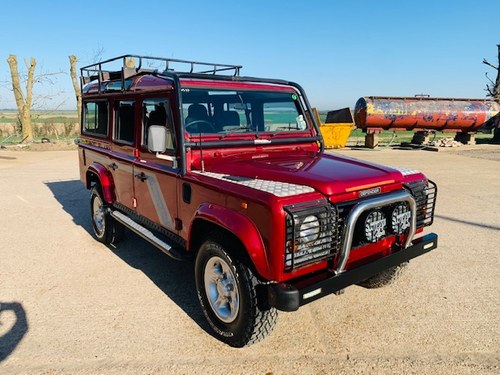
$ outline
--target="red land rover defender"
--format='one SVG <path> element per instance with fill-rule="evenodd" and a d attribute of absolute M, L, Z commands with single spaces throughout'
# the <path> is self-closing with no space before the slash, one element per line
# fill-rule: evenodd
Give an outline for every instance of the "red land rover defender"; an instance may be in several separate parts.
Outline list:
<path fill-rule="evenodd" d="M 90 192 L 90 210 L 95 236 L 105 244 L 117 242 L 126 227 L 175 259 L 193 259 L 197 292 L 202 309 L 216 337 L 232 346 L 241 347 L 259 341 L 272 331 L 277 319 L 277 310 L 293 311 L 306 304 L 354 284 L 372 288 L 388 284 L 410 260 L 438 247 L 435 233 L 415 237 L 433 222 L 436 186 L 419 171 L 392 168 L 326 153 L 320 132 L 303 89 L 293 82 L 240 76 L 240 66 L 205 63 L 131 55 L 125 55 L 82 68 L 83 117 L 79 150 L 80 177 Z"/>

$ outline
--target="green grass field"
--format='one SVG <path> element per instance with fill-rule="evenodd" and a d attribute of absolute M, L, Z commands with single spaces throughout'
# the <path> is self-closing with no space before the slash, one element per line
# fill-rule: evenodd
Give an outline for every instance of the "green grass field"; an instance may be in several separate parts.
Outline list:
<path fill-rule="evenodd" d="M 34 112 L 32 117 L 32 121 L 37 124 L 60 123 L 64 124 L 71 123 L 76 123 L 78 119 L 76 111 L 59 111 L 55 112 L 51 111 L 52 112 Z M 17 113 L 13 111 L 6 111 L 4 112 L 0 112 L 0 123 L 17 123 Z"/>
<path fill-rule="evenodd" d="M 65 125 L 74 124 L 78 121 L 76 111 L 66 110 L 62 111 L 42 111 L 34 112 L 33 121 L 35 125 L 40 126 L 57 124 L 61 124 Z M 379 136 L 379 146 L 386 146 L 406 142 L 410 142 L 413 136 L 413 131 L 399 131 L 395 132 L 389 131 L 383 131 Z M 358 129 L 353 129 L 347 142 L 347 146 L 364 146 L 365 133 Z M 17 113 L 14 111 L 0 111 L 0 124 L 15 124 Z M 294 117 L 287 113 L 274 113 L 271 120 L 278 123 L 295 122 Z M 18 136 L 10 136 L 8 137 L 0 137 L 0 144 L 13 144 L 18 143 L 23 139 Z M 488 134 L 476 133 L 476 141 L 479 143 L 488 143 L 493 136 L 492 134 Z M 435 139 L 454 137 L 455 133 L 451 132 L 438 132 Z M 75 136 L 70 136 L 58 135 L 57 137 L 49 136 L 48 138 L 60 140 L 70 140 L 75 138 Z M 322 123 L 326 118 L 326 112 L 320 112 L 320 116 Z M 43 136 L 35 137 L 35 141 L 40 141 Z"/>

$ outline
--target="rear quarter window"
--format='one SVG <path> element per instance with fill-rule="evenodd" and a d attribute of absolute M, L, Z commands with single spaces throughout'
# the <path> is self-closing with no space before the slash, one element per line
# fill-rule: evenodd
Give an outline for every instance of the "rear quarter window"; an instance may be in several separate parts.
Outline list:
<path fill-rule="evenodd" d="M 96 101 L 94 102 L 84 102 L 84 118 L 82 132 L 86 134 L 94 135 L 103 137 L 107 136 L 108 132 L 108 103 L 105 101 Z"/>

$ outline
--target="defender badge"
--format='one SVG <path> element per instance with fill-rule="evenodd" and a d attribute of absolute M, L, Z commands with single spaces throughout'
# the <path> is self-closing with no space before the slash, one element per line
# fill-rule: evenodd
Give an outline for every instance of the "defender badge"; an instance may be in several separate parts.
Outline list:
<path fill-rule="evenodd" d="M 365 197 L 371 195 L 377 194 L 381 192 L 381 188 L 379 187 L 375 187 L 377 188 L 372 188 L 363 190 L 359 192 L 359 197 Z"/>

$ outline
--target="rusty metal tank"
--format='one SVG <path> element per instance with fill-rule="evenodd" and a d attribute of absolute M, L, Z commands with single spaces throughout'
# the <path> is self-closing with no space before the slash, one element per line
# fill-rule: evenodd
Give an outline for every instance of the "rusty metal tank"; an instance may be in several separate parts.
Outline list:
<path fill-rule="evenodd" d="M 361 97 L 355 105 L 355 122 L 357 127 L 364 130 L 371 129 L 379 129 L 430 130 L 444 130 L 468 132 L 475 132 L 486 122 L 500 112 L 500 105 L 494 101 L 482 99 L 464 99 L 421 97 Z"/>

